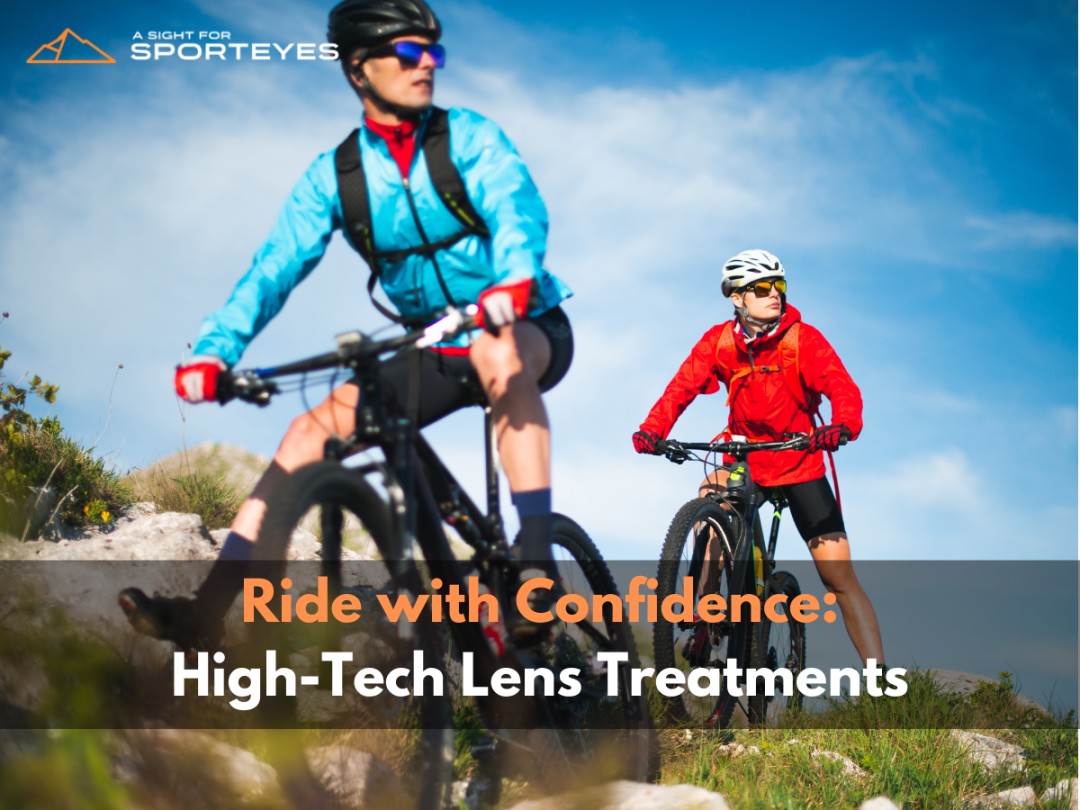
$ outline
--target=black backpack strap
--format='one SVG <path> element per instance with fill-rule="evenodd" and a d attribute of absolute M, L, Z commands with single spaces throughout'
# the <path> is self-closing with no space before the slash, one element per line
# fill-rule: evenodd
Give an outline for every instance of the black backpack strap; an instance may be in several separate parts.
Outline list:
<path fill-rule="evenodd" d="M 376 309 L 387 318 L 397 323 L 405 323 L 399 315 L 381 304 L 373 295 L 379 274 L 378 259 L 374 246 L 372 219 L 368 189 L 361 159 L 359 141 L 359 129 L 354 129 L 335 150 L 335 166 L 344 222 L 343 230 L 348 241 L 369 266 L 370 274 L 366 286 L 371 300 Z"/>
<path fill-rule="evenodd" d="M 404 319 L 381 304 L 373 295 L 378 280 L 380 259 L 394 262 L 414 254 L 425 254 L 435 265 L 438 281 L 447 300 L 452 304 L 452 299 L 438 266 L 435 253 L 454 244 L 471 232 L 486 238 L 491 234 L 469 199 L 463 179 L 451 159 L 448 114 L 444 108 L 432 107 L 423 136 L 421 147 L 436 194 L 450 212 L 464 227 L 463 231 L 436 242 L 401 250 L 379 252 L 375 250 L 370 199 L 360 152 L 359 129 L 354 129 L 335 150 L 335 166 L 344 223 L 343 230 L 350 244 L 368 264 L 371 272 L 367 282 L 368 292 L 373 304 L 380 313 L 397 323 L 405 323 Z"/>
<path fill-rule="evenodd" d="M 366 178 L 361 161 L 359 141 L 359 129 L 354 129 L 335 150 L 335 164 L 338 186 L 344 221 L 344 232 L 350 243 L 369 265 L 373 273 L 377 274 L 372 227 L 372 218 Z"/>
<path fill-rule="evenodd" d="M 463 179 L 450 157 L 450 136 L 447 110 L 432 106 L 422 141 L 422 149 L 433 185 L 440 199 L 447 208 L 465 227 L 468 231 L 486 237 L 490 235 L 482 217 L 477 213 L 468 196 Z"/>

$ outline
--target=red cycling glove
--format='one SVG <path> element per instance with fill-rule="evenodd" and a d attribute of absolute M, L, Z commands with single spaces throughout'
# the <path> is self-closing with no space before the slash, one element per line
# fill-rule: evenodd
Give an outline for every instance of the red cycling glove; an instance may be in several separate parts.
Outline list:
<path fill-rule="evenodd" d="M 846 443 L 850 435 L 849 429 L 843 425 L 827 425 L 816 429 L 809 439 L 808 450 L 814 452 L 821 450 L 832 452 L 837 451 L 842 444 Z"/>
<path fill-rule="evenodd" d="M 174 382 L 177 395 L 186 402 L 195 403 L 216 399 L 218 375 L 227 368 L 222 360 L 215 357 L 207 356 L 193 358 L 191 363 L 177 367 Z"/>
<path fill-rule="evenodd" d="M 497 334 L 500 328 L 526 317 L 534 283 L 532 279 L 523 280 L 496 285 L 482 292 L 477 301 L 479 311 L 475 318 L 478 325 L 492 334 Z"/>
<path fill-rule="evenodd" d="M 639 431 L 633 433 L 632 440 L 635 451 L 640 454 L 657 454 L 657 446 L 661 439 L 659 435 L 650 431 Z"/>

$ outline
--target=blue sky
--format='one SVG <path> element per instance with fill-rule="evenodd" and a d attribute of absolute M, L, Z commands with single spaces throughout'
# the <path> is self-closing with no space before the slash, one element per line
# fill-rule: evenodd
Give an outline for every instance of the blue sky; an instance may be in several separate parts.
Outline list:
<path fill-rule="evenodd" d="M 654 558 L 671 515 L 693 492 L 701 471 L 633 455 L 628 439 L 697 337 L 731 313 L 718 288 L 722 260 L 744 248 L 765 247 L 780 256 L 790 273 L 792 302 L 831 339 L 865 395 L 864 437 L 837 455 L 845 513 L 855 555 L 870 558 L 1075 558 L 1077 550 L 1077 19 L 1073 2 L 909 4 L 892 9 L 853 3 L 694 4 L 576 3 L 438 3 L 450 56 L 436 94 L 440 104 L 469 106 L 497 120 L 520 148 L 548 203 L 552 223 L 547 264 L 576 290 L 568 306 L 579 348 L 571 375 L 547 398 L 555 430 L 555 507 L 579 519 L 610 557 Z M 126 469 L 205 440 L 228 441 L 269 455 L 301 401 L 285 398 L 264 412 L 237 405 L 179 408 L 171 392 L 171 374 L 204 315 L 225 301 L 302 169 L 353 127 L 359 108 L 333 63 L 131 61 L 132 35 L 153 30 L 229 31 L 233 42 L 319 42 L 326 8 L 319 3 L 191 2 L 25 5 L 0 35 L 4 57 L 0 85 L 0 307 L 12 314 L 0 327 L 12 370 L 30 370 L 62 386 L 57 411 L 74 434 Z M 362 291 L 367 271 L 338 238 L 321 266 L 244 357 L 242 366 L 276 362 L 326 350 L 335 331 L 381 326 Z M 479 415 L 463 413 L 431 431 L 432 440 L 480 491 Z M 27 66 L 25 58 L 68 26 L 117 57 L 117 65 Z M 722 396 L 695 402 L 672 434 L 688 440 L 709 438 L 724 425 Z M 789 525 L 779 551 L 794 558 L 806 553 Z"/>

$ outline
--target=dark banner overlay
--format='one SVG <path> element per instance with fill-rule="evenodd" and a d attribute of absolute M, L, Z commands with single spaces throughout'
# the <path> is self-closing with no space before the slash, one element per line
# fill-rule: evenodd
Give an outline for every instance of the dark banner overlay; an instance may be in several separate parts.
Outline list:
<path fill-rule="evenodd" d="M 868 561 L 855 564 L 859 580 L 874 605 L 884 644 L 885 662 L 862 663 L 848 637 L 839 602 L 810 561 L 778 562 L 799 585 L 778 602 L 766 587 L 735 604 L 682 589 L 666 602 L 657 595 L 657 561 L 608 562 L 624 598 L 599 600 L 568 575 L 555 603 L 556 621 L 542 643 L 520 650 L 507 640 L 508 616 L 491 612 L 494 599 L 465 570 L 461 589 L 438 582 L 435 596 L 397 592 L 380 562 L 347 562 L 337 591 L 317 563 L 292 563 L 272 578 L 250 576 L 226 618 L 224 638 L 215 648 L 183 654 L 169 643 L 137 634 L 116 603 L 120 590 L 133 586 L 170 596 L 189 596 L 205 578 L 209 562 L 0 562 L 0 711 L 6 728 L 139 728 L 162 723 L 179 728 L 408 728 L 461 716 L 458 707 L 473 702 L 508 727 L 560 724 L 618 727 L 628 715 L 617 708 L 638 693 L 645 695 L 656 727 L 706 726 L 725 702 L 734 707 L 723 723 L 743 727 L 752 721 L 780 727 L 915 728 L 1074 727 L 1078 698 L 1078 563 L 1071 561 Z M 726 651 L 736 622 L 758 641 L 754 662 Z M 637 650 L 628 655 L 604 646 L 614 621 L 626 626 Z M 801 671 L 791 672 L 796 653 L 804 658 Z M 432 709 L 443 699 L 455 712 Z"/>

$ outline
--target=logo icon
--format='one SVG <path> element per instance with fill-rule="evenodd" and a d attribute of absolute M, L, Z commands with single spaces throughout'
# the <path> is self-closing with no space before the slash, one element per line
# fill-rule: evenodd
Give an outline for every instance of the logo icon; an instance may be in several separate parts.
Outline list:
<path fill-rule="evenodd" d="M 66 28 L 56 39 L 41 46 L 27 60 L 27 64 L 114 64 L 116 60 L 89 40 L 81 37 L 70 28 Z"/>

